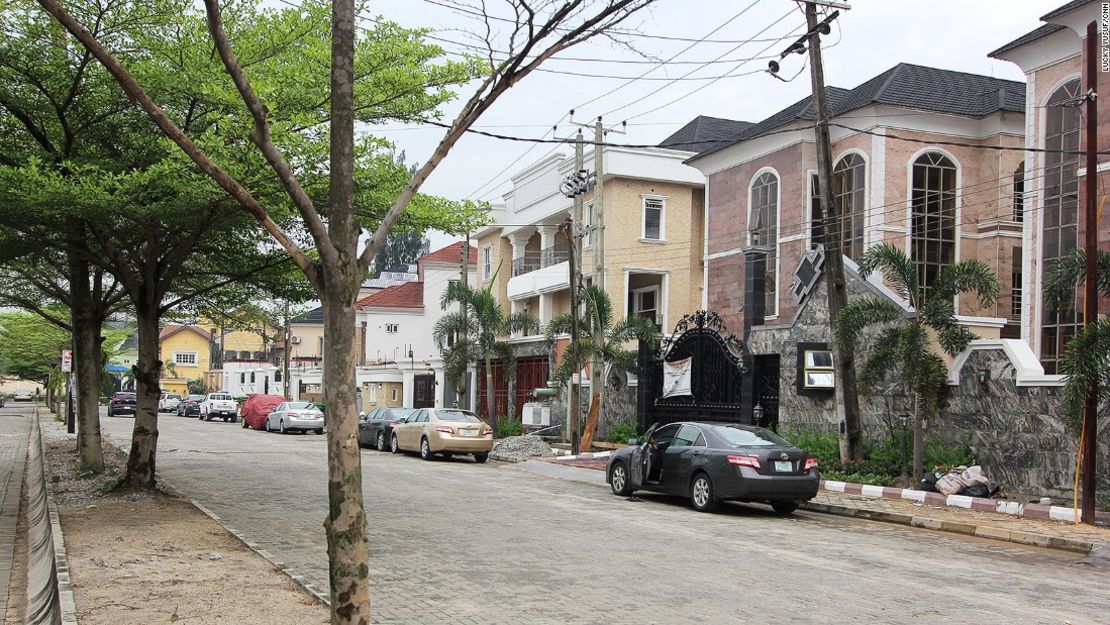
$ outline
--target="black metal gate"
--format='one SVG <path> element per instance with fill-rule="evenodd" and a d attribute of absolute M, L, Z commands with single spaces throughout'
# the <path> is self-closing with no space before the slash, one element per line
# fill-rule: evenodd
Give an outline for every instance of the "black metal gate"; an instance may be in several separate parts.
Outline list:
<path fill-rule="evenodd" d="M 743 342 L 728 331 L 721 316 L 711 311 L 700 311 L 684 316 L 676 325 L 672 337 L 656 350 L 649 349 L 641 345 L 639 356 L 639 383 L 637 400 L 638 418 L 641 429 L 645 429 L 653 423 L 700 419 L 730 422 L 745 422 L 742 398 L 742 380 L 748 370 Z M 690 395 L 663 397 L 664 364 L 679 361 L 691 357 Z"/>
<path fill-rule="evenodd" d="M 429 408 L 435 406 L 435 376 L 432 374 L 420 374 L 414 376 L 413 408 Z"/>

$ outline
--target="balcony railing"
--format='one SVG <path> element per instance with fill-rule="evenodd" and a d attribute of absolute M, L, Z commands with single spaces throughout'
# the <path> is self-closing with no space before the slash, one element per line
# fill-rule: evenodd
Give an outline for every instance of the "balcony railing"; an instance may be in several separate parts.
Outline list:
<path fill-rule="evenodd" d="M 541 258 L 542 254 L 539 252 L 526 252 L 524 256 L 512 259 L 512 277 L 519 276 L 537 270 L 541 268 Z"/>
<path fill-rule="evenodd" d="M 542 267 L 547 267 L 564 262 L 569 261 L 569 248 L 560 246 L 553 246 L 541 250 L 541 263 Z"/>

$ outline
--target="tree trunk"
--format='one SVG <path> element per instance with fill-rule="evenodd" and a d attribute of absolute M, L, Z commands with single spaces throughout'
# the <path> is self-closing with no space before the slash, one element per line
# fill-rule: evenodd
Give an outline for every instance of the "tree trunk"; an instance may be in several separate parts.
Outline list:
<path fill-rule="evenodd" d="M 593 439 L 598 423 L 600 410 L 601 400 L 600 394 L 592 394 L 591 402 L 585 426 L 580 445 L 581 451 L 586 452 L 592 447 Z"/>
<path fill-rule="evenodd" d="M 486 416 L 491 424 L 495 424 L 497 419 L 495 415 L 496 406 L 496 402 L 492 364 L 490 357 L 486 356 L 484 361 L 485 367 L 487 390 L 486 406 L 487 412 Z"/>
<path fill-rule="evenodd" d="M 923 477 L 923 470 L 924 460 L 923 456 L 924 434 L 924 412 L 922 403 L 918 394 L 915 394 L 915 405 L 913 423 L 913 478 L 916 483 L 920 483 Z"/>
<path fill-rule="evenodd" d="M 103 467 L 103 459 L 99 413 L 99 402 L 102 366 L 101 331 L 101 320 L 93 320 L 84 315 L 77 313 L 72 316 L 74 355 L 73 360 L 76 377 L 76 406 L 78 465 L 81 470 L 100 472 Z"/>
<path fill-rule="evenodd" d="M 157 423 L 158 417 L 157 408 L 160 395 L 160 374 L 163 364 L 160 360 L 159 322 L 160 318 L 156 305 L 137 305 L 136 310 L 138 325 L 138 357 L 133 369 L 136 385 L 136 408 L 130 453 L 122 486 L 147 489 L 154 489 L 156 482 L 156 453 L 158 434 Z"/>

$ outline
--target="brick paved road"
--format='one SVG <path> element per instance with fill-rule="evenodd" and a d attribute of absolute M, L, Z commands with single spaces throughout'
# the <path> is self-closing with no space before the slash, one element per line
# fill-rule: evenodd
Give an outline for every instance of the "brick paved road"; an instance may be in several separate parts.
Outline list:
<path fill-rule="evenodd" d="M 680 500 L 650 496 L 638 503 L 617 498 L 597 486 L 534 476 L 494 463 L 479 466 L 467 461 L 424 461 L 365 450 L 363 455 L 371 539 L 372 609 L 376 622 L 433 624 L 636 623 L 970 623 L 974 622 L 1099 623 L 1110 613 L 1110 577 L 1063 553 L 804 512 L 783 520 L 760 506 L 727 505 L 720 515 L 697 515 Z M 321 523 L 326 511 L 324 440 L 314 435 L 278 435 L 239 429 L 239 425 L 163 417 L 159 473 L 174 487 L 190 495 L 323 588 L 327 587 L 325 544 Z M 130 435 L 131 418 L 105 419 L 106 428 L 118 441 Z"/>
<path fill-rule="evenodd" d="M 12 573 L 23 476 L 28 443 L 33 406 L 25 403 L 16 404 L 9 401 L 0 411 L 0 611 L 6 611 L 9 598 L 9 587 L 24 588 L 24 583 L 9 584 Z"/>

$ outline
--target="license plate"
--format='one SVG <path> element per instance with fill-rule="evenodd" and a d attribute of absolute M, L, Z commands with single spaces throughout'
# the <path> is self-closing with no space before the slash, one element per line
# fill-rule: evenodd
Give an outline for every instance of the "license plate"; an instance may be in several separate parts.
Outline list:
<path fill-rule="evenodd" d="M 461 436 L 468 437 L 473 437 L 477 435 L 477 430 L 460 430 L 460 432 Z"/>
<path fill-rule="evenodd" d="M 784 461 L 780 460 L 775 462 L 775 470 L 778 472 L 792 472 L 793 470 L 792 462 L 788 460 Z"/>

